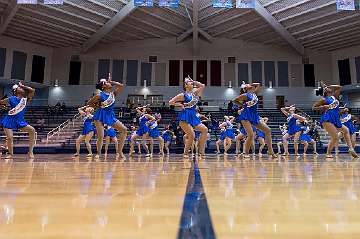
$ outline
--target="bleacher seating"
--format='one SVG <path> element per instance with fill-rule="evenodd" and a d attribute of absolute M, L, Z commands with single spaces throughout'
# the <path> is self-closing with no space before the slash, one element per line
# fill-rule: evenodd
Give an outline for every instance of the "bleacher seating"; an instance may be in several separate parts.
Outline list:
<path fill-rule="evenodd" d="M 73 119 L 73 116 L 77 114 L 77 108 L 67 108 L 65 112 L 60 112 L 56 113 L 48 110 L 48 107 L 30 107 L 26 115 L 26 120 L 37 129 L 37 147 L 56 147 L 60 150 L 73 151 L 75 147 L 75 141 L 82 129 L 82 122 L 81 118 L 77 119 Z M 272 131 L 273 143 L 275 144 L 281 140 L 281 132 L 279 128 L 279 125 L 286 123 L 286 118 L 279 109 L 259 109 L 259 115 L 270 118 L 268 124 Z M 176 116 L 176 112 L 167 108 L 158 108 L 153 111 L 156 112 L 161 112 L 162 118 L 159 127 L 162 131 L 166 125 L 170 124 Z M 135 115 L 134 113 L 130 113 L 129 109 L 116 108 L 115 110 L 116 114 L 127 127 L 129 127 L 134 124 L 133 119 Z M 24 147 L 27 143 L 28 137 L 26 133 L 18 132 L 14 132 L 14 139 L 15 147 Z M 206 115 L 210 114 L 212 119 L 219 121 L 223 120 L 224 115 L 235 114 L 235 112 L 229 112 L 225 109 L 221 109 L 217 112 L 202 112 Z M 71 123 L 60 132 L 56 134 L 47 141 L 47 133 L 69 119 Z M 215 150 L 215 142 L 219 134 L 219 130 L 210 129 L 210 150 Z M 322 131 L 320 133 L 322 141 L 319 145 L 319 150 L 324 149 L 327 144 L 328 138 Z M 310 109 L 306 109 L 302 111 L 309 115 L 315 120 L 319 121 L 320 115 Z M 45 119 L 45 126 L 41 129 L 38 128 L 36 123 L 38 119 Z M 177 145 L 173 144 L 171 149 L 182 152 L 181 151 L 184 145 L 180 144 Z M 354 109 L 352 113 L 355 115 L 359 115 L 360 111 L 359 109 Z M 3 131 L 0 132 L 0 137 L 4 143 L 5 136 Z M 92 143 L 95 148 L 95 137 Z M 126 145 L 124 150 L 128 150 L 128 145 Z M 290 144 L 290 150 L 292 150 L 292 146 Z M 211 128 L 211 123 L 208 127 Z M 113 149 L 111 145 L 110 150 Z"/>

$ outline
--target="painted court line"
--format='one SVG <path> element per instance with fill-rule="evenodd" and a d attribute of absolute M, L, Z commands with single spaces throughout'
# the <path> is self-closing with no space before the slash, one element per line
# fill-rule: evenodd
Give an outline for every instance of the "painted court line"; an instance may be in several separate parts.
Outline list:
<path fill-rule="evenodd" d="M 188 181 L 183 207 L 177 239 L 197 238 L 202 239 L 214 239 L 216 238 L 211 219 L 208 205 L 202 182 L 198 164 L 196 161 L 192 164 L 192 168 L 190 169 Z"/>

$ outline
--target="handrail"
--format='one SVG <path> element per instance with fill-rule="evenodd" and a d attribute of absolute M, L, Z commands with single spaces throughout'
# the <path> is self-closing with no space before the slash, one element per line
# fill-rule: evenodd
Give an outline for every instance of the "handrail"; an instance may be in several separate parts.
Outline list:
<path fill-rule="evenodd" d="M 70 122 L 73 128 L 75 125 L 75 120 L 77 120 L 80 116 L 80 114 L 78 113 L 71 118 L 73 119 L 69 119 L 62 123 L 58 126 L 49 132 L 47 134 L 46 143 L 48 143 L 50 139 L 56 135 L 59 137 L 60 136 L 60 132 L 64 129 L 68 127 L 70 124 Z"/>

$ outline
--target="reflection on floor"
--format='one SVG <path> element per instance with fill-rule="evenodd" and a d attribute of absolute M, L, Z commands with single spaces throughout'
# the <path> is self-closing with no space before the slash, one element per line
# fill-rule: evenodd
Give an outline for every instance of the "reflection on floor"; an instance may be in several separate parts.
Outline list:
<path fill-rule="evenodd" d="M 202 229 L 196 234 L 198 238 L 209 238 L 207 233 L 213 229 L 214 237 L 223 238 L 358 238 L 360 234 L 359 194 L 360 190 L 360 164 L 347 156 L 342 156 L 332 162 L 325 161 L 323 156 L 316 157 L 284 158 L 278 160 L 258 159 L 245 161 L 232 155 L 226 157 L 222 156 L 209 155 L 195 163 L 178 155 L 149 158 L 140 157 L 128 158 L 124 161 L 115 161 L 115 157 L 110 155 L 107 161 L 91 162 L 84 157 L 73 159 L 68 155 L 38 155 L 32 163 L 24 155 L 11 160 L 0 159 L 0 238 L 177 238 L 187 238 L 179 233 L 184 226 L 191 230 L 196 230 L 204 221 L 209 220 L 206 233 Z M 204 197 L 207 201 L 208 214 L 203 210 L 188 210 L 188 206 L 204 205 Z M 180 222 L 185 214 L 190 220 L 185 223 Z M 202 217 L 201 221 L 191 220 L 196 218 Z M 186 197 L 190 197 L 190 204 L 187 203 Z"/>

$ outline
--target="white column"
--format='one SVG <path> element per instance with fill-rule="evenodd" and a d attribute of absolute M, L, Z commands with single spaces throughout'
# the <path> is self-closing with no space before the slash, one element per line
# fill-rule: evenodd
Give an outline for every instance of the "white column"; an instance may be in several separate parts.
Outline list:
<path fill-rule="evenodd" d="M 99 67 L 99 59 L 96 59 L 94 73 L 94 82 L 95 84 L 99 81 L 98 76 L 99 71 L 98 73 Z"/>
<path fill-rule="evenodd" d="M 141 62 L 142 64 L 141 60 L 138 60 L 138 64 L 137 75 L 137 86 L 142 86 L 141 83 Z"/>
<path fill-rule="evenodd" d="M 123 69 L 123 85 L 126 86 L 127 84 L 127 60 L 124 60 Z"/>
<path fill-rule="evenodd" d="M 232 86 L 234 87 L 238 87 L 238 80 L 239 82 L 238 75 L 238 62 L 235 62 L 235 73 L 234 82 L 232 82 Z"/>
<path fill-rule="evenodd" d="M 4 74 L 4 78 L 9 79 L 11 78 L 11 73 L 13 58 L 13 49 L 9 48 L 6 48 L 6 54 L 5 65 Z"/>
<path fill-rule="evenodd" d="M 248 71 L 249 79 L 249 83 L 252 83 L 252 66 L 251 62 L 252 61 L 248 62 Z"/>
<path fill-rule="evenodd" d="M 193 79 L 197 81 L 200 80 L 196 78 L 197 75 L 197 59 L 194 59 L 193 57 Z"/>
<path fill-rule="evenodd" d="M 49 84 L 55 80 L 51 79 L 52 71 L 51 67 L 52 65 L 52 56 L 47 57 L 45 59 L 44 76 L 44 84 Z"/>
<path fill-rule="evenodd" d="M 155 86 L 156 82 L 155 84 L 156 79 L 155 70 L 155 64 L 157 63 L 151 63 L 152 68 L 151 75 L 151 86 Z"/>
<path fill-rule="evenodd" d="M 32 53 L 26 53 L 26 57 L 25 74 L 25 82 L 31 82 L 32 67 L 33 55 Z"/>
<path fill-rule="evenodd" d="M 113 58 L 110 58 L 109 61 L 109 73 L 111 73 L 112 75 L 113 71 Z"/>

